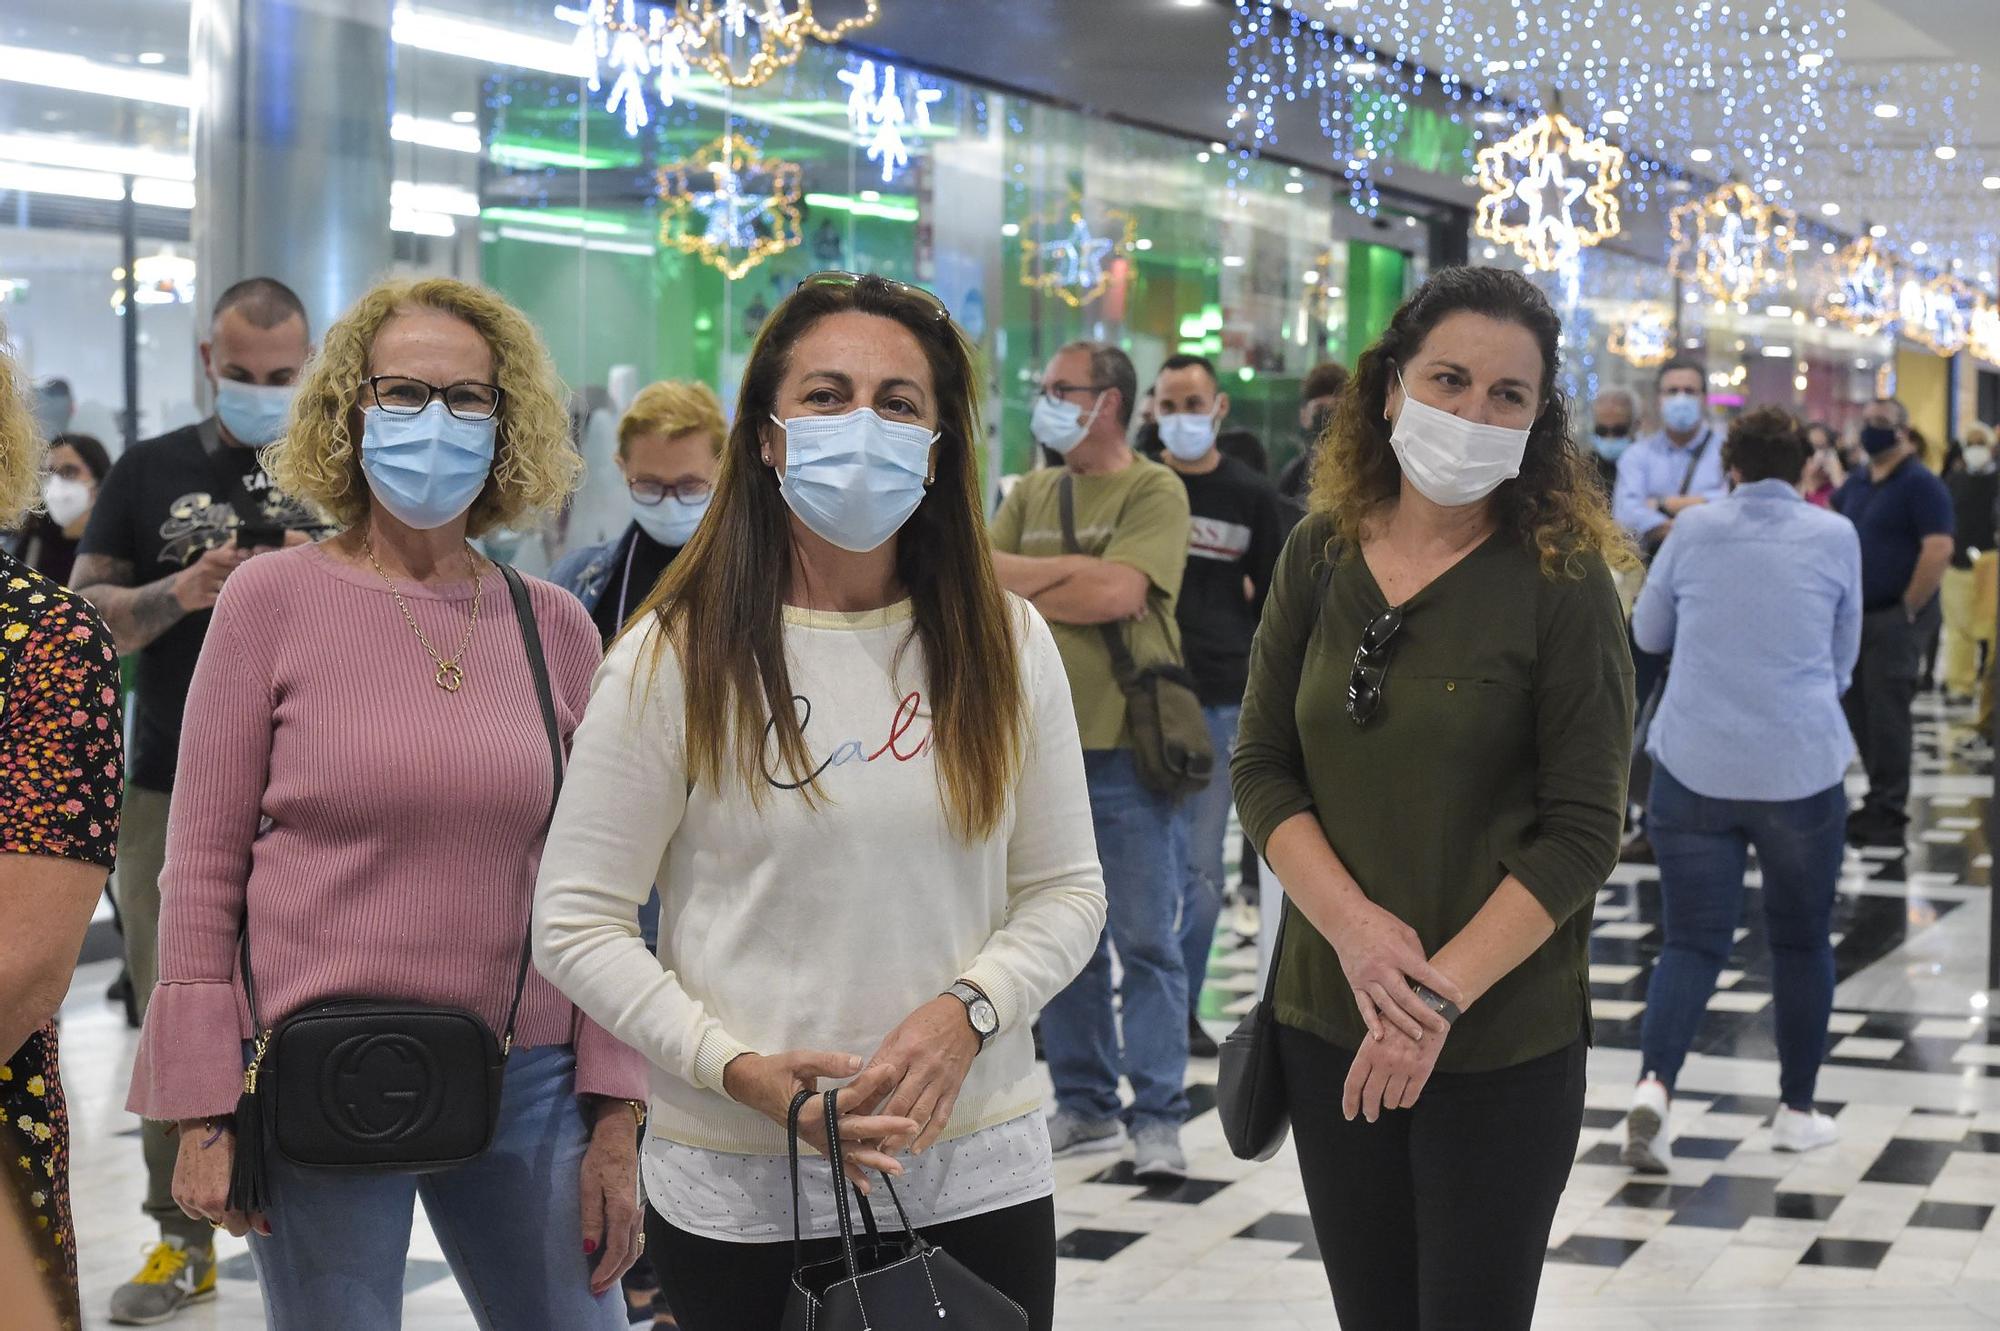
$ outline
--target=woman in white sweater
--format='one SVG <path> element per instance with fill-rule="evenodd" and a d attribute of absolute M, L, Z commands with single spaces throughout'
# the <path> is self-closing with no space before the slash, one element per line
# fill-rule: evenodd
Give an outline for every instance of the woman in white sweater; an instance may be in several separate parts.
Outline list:
<path fill-rule="evenodd" d="M 1035 1013 L 1091 956 L 1104 918 L 1103 889 L 1066 676 L 1049 629 L 1032 608 L 1000 591 L 988 558 L 974 445 L 980 436 L 970 350 L 929 293 L 878 278 L 818 274 L 773 313 L 753 349 L 708 517 L 604 662 L 578 732 L 538 891 L 536 963 L 580 1008 L 653 1062 L 653 1111 L 643 1163 L 652 1250 L 676 1316 L 685 1331 L 771 1331 L 780 1320 L 792 1258 L 785 1113 L 796 1091 L 837 1082 L 848 1173 L 890 1172 L 919 1229 L 1049 1327 L 1054 1305 L 1053 1178 L 1029 1031 Z M 837 1252 L 834 1180 L 814 1158 L 803 1189 L 809 1263 Z M 657 880 L 663 901 L 657 958 L 640 941 L 635 916 Z"/>

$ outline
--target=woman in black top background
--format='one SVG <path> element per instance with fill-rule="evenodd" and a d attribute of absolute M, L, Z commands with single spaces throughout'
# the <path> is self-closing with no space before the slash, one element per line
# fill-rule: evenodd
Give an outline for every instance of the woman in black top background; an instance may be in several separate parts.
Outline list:
<path fill-rule="evenodd" d="M 49 443 L 39 511 L 30 514 L 8 543 L 8 552 L 57 583 L 68 584 L 79 542 L 95 502 L 96 494 L 111 464 L 107 449 L 96 437 L 87 434 L 65 433 L 54 436 Z"/>

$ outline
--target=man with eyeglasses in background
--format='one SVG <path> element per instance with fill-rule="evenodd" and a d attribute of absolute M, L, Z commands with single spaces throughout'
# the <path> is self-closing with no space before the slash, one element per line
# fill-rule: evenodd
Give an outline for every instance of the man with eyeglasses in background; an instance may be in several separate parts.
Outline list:
<path fill-rule="evenodd" d="M 1139 782 L 1125 708 L 1101 625 L 1119 625 L 1138 669 L 1182 659 L 1175 609 L 1188 557 L 1191 514 L 1186 488 L 1172 470 L 1135 454 L 1126 438 L 1138 392 L 1136 371 L 1124 351 L 1103 342 L 1075 342 L 1059 349 L 1048 364 L 1033 409 L 1031 432 L 1063 465 L 1032 470 L 1014 486 L 991 523 L 995 570 L 1003 587 L 1033 602 L 1051 626 L 1070 682 L 1109 909 L 1105 934 L 1083 972 L 1043 1010 L 1041 1032 L 1058 1103 L 1048 1127 L 1056 1156 L 1121 1149 L 1129 1120 L 1136 1174 L 1145 1179 L 1186 1177 L 1179 1127 L 1187 1113 L 1188 978 L 1177 928 L 1187 865 L 1185 829 L 1173 801 Z M 1073 487 L 1077 553 L 1069 553 L 1060 509 L 1064 481 Z M 1116 946 L 1122 971 L 1122 1004 L 1115 1016 L 1109 946 Z M 1121 1070 L 1133 1085 L 1134 1103 L 1125 1111 L 1117 1089 Z"/>
<path fill-rule="evenodd" d="M 121 654 L 138 654 L 128 785 L 119 834 L 116 888 L 136 1014 L 142 1021 L 158 975 L 159 874 L 164 862 L 168 808 L 177 768 L 186 695 L 216 602 L 229 575 L 256 552 L 310 541 L 319 520 L 273 487 L 256 451 L 280 437 L 311 344 L 306 312 L 296 293 L 274 279 L 256 276 L 223 291 L 199 354 L 214 396 L 214 416 L 138 444 L 115 461 L 101 488 L 76 556 L 70 583 L 103 614 Z M 137 1275 L 112 1293 L 109 1321 L 121 1325 L 152 1325 L 169 1320 L 190 1302 L 214 1296 L 216 1286 L 211 1228 L 183 1213 L 170 1191 L 178 1147 L 170 1125 L 147 1121 L 140 1132 L 148 1176 L 144 1211 L 159 1224 L 161 1237 Z"/>

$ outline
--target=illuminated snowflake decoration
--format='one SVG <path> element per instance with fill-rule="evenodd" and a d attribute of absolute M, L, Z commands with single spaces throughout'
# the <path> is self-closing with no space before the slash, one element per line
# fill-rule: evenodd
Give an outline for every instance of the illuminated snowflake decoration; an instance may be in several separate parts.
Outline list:
<path fill-rule="evenodd" d="M 1130 213 L 1115 209 L 1100 210 L 1097 232 L 1087 219 L 1079 199 L 1057 220 L 1045 220 L 1022 228 L 1022 284 L 1051 293 L 1073 307 L 1080 307 L 1101 296 L 1110 284 L 1112 261 L 1127 255 L 1137 237 L 1137 221 Z"/>
<path fill-rule="evenodd" d="M 1981 293 L 1971 318 L 1968 347 L 1975 356 L 1992 364 L 2000 364 L 2000 309 L 1988 295 Z"/>
<path fill-rule="evenodd" d="M 1675 331 L 1672 312 L 1666 305 L 1648 304 L 1638 308 L 1626 321 L 1612 328 L 1607 341 L 1607 350 L 1637 368 L 1649 368 L 1663 364 L 1674 355 Z"/>
<path fill-rule="evenodd" d="M 1475 225 L 1476 235 L 1512 247 L 1534 271 L 1551 271 L 1573 262 L 1580 251 L 1621 233 L 1618 189 L 1625 177 L 1625 153 L 1604 140 L 1591 138 L 1558 111 L 1540 117 L 1504 142 L 1482 150 L 1477 157 L 1479 183 L 1483 193 Z"/>
<path fill-rule="evenodd" d="M 1866 234 L 1844 248 L 1832 261 L 1831 284 L 1821 310 L 1826 317 L 1864 335 L 1875 335 L 1894 325 L 1900 317 L 1896 263 Z"/>
<path fill-rule="evenodd" d="M 1912 276 L 1902 284 L 1899 297 L 1902 336 L 1947 359 L 1963 350 L 1971 340 L 1973 319 L 1979 303 L 1978 291 L 1955 277 L 1941 276 L 1927 280 Z"/>
<path fill-rule="evenodd" d="M 559 6 L 554 11 L 559 21 L 579 27 L 575 45 L 592 67 L 588 85 L 593 93 L 604 89 L 603 72 L 607 66 L 613 75 L 604 109 L 622 115 L 627 136 L 635 136 L 651 119 L 645 99 L 649 77 L 663 107 L 672 106 L 679 86 L 692 72 L 688 51 L 694 33 L 658 6 L 649 7 L 642 24 L 634 0 L 593 0 L 585 7 Z"/>
<path fill-rule="evenodd" d="M 793 162 L 765 159 L 760 151 L 739 136 L 725 135 L 715 139 L 687 159 L 659 169 L 656 178 L 661 207 L 661 244 L 695 255 L 735 280 L 769 257 L 800 245 L 802 238 L 800 166 Z"/>
<path fill-rule="evenodd" d="M 876 62 L 864 58 L 857 68 L 839 71 L 835 76 L 850 89 L 847 106 L 850 125 L 866 150 L 867 159 L 881 163 L 881 181 L 886 184 L 911 161 L 907 134 L 923 134 L 932 128 L 930 107 L 944 96 L 942 90 L 922 88 L 912 75 L 903 80 L 909 96 L 907 104 L 899 87 L 896 66 L 883 66 L 878 84 Z"/>
<path fill-rule="evenodd" d="M 779 71 L 796 63 L 808 38 L 829 44 L 843 39 L 849 32 L 873 23 L 879 15 L 879 0 L 866 0 L 862 12 L 828 25 L 816 18 L 812 0 L 696 0 L 681 0 L 685 16 L 700 42 L 700 65 L 718 80 L 734 88 L 759 87 Z"/>
<path fill-rule="evenodd" d="M 1796 216 L 1788 209 L 1769 203 L 1743 184 L 1730 181 L 1702 198 L 1677 206 L 1669 216 L 1672 245 L 1671 272 L 1718 300 L 1739 304 L 1766 290 L 1790 284 L 1794 279 L 1791 239 L 1797 230 Z"/>

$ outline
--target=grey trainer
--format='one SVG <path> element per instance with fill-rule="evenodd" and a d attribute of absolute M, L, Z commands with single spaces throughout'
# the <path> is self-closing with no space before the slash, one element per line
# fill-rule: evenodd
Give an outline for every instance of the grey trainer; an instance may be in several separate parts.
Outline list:
<path fill-rule="evenodd" d="M 1671 1171 L 1661 1151 L 1662 1141 L 1668 1125 L 1669 1103 L 1665 1087 L 1656 1079 L 1648 1077 L 1642 1080 L 1635 1089 L 1633 1103 L 1626 1119 L 1626 1140 L 1621 1152 L 1621 1162 L 1638 1173 L 1648 1175 L 1666 1175 Z"/>
<path fill-rule="evenodd" d="M 1123 1126 L 1116 1120 L 1091 1120 L 1067 1110 L 1059 1110 L 1049 1116 L 1047 1124 L 1050 1137 L 1052 1154 L 1057 1157 L 1115 1151 L 1122 1148 L 1125 1138 Z"/>
<path fill-rule="evenodd" d="M 1181 1145 L 1179 1127 L 1168 1123 L 1148 1123 L 1135 1128 L 1132 1135 L 1134 1144 L 1134 1177 L 1144 1180 L 1184 1180 L 1188 1173 L 1186 1161 Z"/>
<path fill-rule="evenodd" d="M 216 1264 L 212 1244 L 188 1250 L 179 1238 L 165 1237 L 147 1251 L 145 1264 L 137 1275 L 112 1293 L 108 1320 L 114 1325 L 135 1326 L 156 1325 L 170 1321 L 189 1305 L 216 1297 Z"/>

